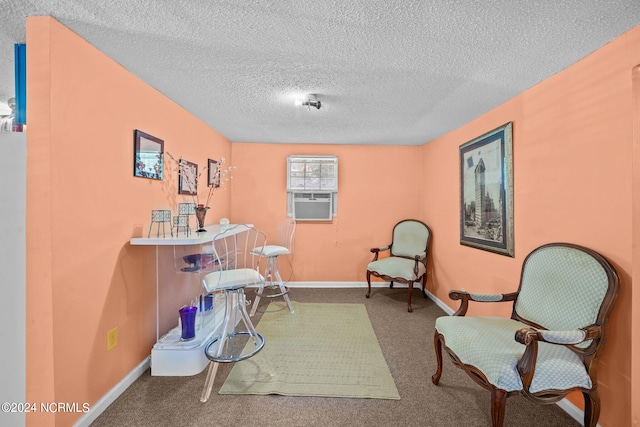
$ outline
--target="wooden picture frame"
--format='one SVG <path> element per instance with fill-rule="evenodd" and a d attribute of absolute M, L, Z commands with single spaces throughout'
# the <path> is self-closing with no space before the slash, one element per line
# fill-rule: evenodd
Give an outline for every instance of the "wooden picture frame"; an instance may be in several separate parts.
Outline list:
<path fill-rule="evenodd" d="M 460 244 L 514 257 L 513 177 L 512 132 L 512 123 L 509 122 L 460 146 Z"/>
<path fill-rule="evenodd" d="M 134 176 L 139 177 L 158 180 L 163 180 L 164 154 L 164 141 L 158 138 L 136 129 L 134 132 L 134 145 L 133 172 Z"/>
<path fill-rule="evenodd" d="M 197 193 L 198 169 L 198 165 L 183 159 L 179 159 L 179 180 L 178 193 L 184 195 L 196 195 Z"/>
<path fill-rule="evenodd" d="M 219 167 L 220 167 L 218 161 L 212 159 L 208 159 L 208 186 L 210 187 L 219 188 L 221 184 Z"/>

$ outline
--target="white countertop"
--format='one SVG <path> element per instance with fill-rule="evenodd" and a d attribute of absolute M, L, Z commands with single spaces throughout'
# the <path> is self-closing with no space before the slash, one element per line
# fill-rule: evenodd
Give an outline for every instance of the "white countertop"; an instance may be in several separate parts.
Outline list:
<path fill-rule="evenodd" d="M 188 236 L 182 232 L 172 237 L 170 233 L 159 237 L 146 237 L 130 238 L 130 245 L 163 246 L 182 245 L 193 245 L 207 243 L 223 237 L 240 233 L 253 226 L 252 224 L 230 224 L 223 230 L 220 224 L 205 226 L 206 232 L 198 232 L 192 231 Z"/>

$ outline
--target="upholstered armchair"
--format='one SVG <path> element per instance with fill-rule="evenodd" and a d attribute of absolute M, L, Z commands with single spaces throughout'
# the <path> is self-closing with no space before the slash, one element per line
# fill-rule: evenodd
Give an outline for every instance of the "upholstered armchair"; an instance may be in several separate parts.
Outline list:
<path fill-rule="evenodd" d="M 408 284 L 408 311 L 412 312 L 411 300 L 414 282 L 422 281 L 422 294 L 426 298 L 425 288 L 427 275 L 426 269 L 431 231 L 426 224 L 418 220 L 409 219 L 398 222 L 394 227 L 392 234 L 392 242 L 387 246 L 369 249 L 374 255 L 372 262 L 368 263 L 367 274 L 368 292 L 365 297 L 370 298 L 371 290 L 371 275 L 390 281 L 390 288 L 396 282 Z M 379 253 L 389 251 L 389 257 L 379 259 Z"/>
<path fill-rule="evenodd" d="M 538 247 L 524 259 L 519 288 L 516 292 L 501 294 L 484 294 L 461 291 L 450 291 L 449 298 L 462 301 L 458 311 L 452 316 L 441 317 L 436 320 L 434 342 L 437 360 L 437 372 L 431 377 L 434 384 L 438 384 L 442 374 L 442 348 L 446 351 L 455 365 L 463 370 L 477 383 L 491 392 L 491 406 L 492 426 L 503 426 L 507 396 L 517 393 L 539 403 L 555 403 L 574 391 L 582 392 L 585 402 L 584 425 L 595 427 L 601 411 L 597 384 L 598 362 L 604 346 L 607 321 L 619 292 L 619 279 L 615 270 L 604 257 L 590 249 L 567 243 L 554 243 Z M 511 318 L 476 316 L 465 316 L 469 302 L 509 302 L 513 304 Z"/>

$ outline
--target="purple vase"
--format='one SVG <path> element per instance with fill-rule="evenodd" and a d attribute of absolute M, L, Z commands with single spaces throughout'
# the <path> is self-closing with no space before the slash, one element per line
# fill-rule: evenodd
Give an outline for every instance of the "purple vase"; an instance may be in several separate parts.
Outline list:
<path fill-rule="evenodd" d="M 181 324 L 181 340 L 186 341 L 191 340 L 195 338 L 195 325 L 197 310 L 197 306 L 189 306 L 179 309 Z"/>
<path fill-rule="evenodd" d="M 206 232 L 206 230 L 204 224 L 206 214 L 209 207 L 205 207 L 202 205 L 198 205 L 196 208 L 195 213 L 198 225 L 198 230 L 197 228 L 196 232 Z"/>

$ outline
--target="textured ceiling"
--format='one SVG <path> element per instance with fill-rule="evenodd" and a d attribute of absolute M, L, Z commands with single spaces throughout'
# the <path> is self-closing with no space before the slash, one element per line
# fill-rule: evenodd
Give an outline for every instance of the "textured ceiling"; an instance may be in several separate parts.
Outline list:
<path fill-rule="evenodd" d="M 25 16 L 49 14 L 232 141 L 251 142 L 421 145 L 466 123 L 565 68 L 640 23 L 640 0 L 279 0 L 173 0 L 169 1 L 127 0 L 84 1 L 76 0 L 0 0 L 0 102 L 13 96 L 13 43 L 25 43 Z M 294 105 L 296 98 L 309 93 L 317 94 L 323 108 L 310 110 Z"/>

